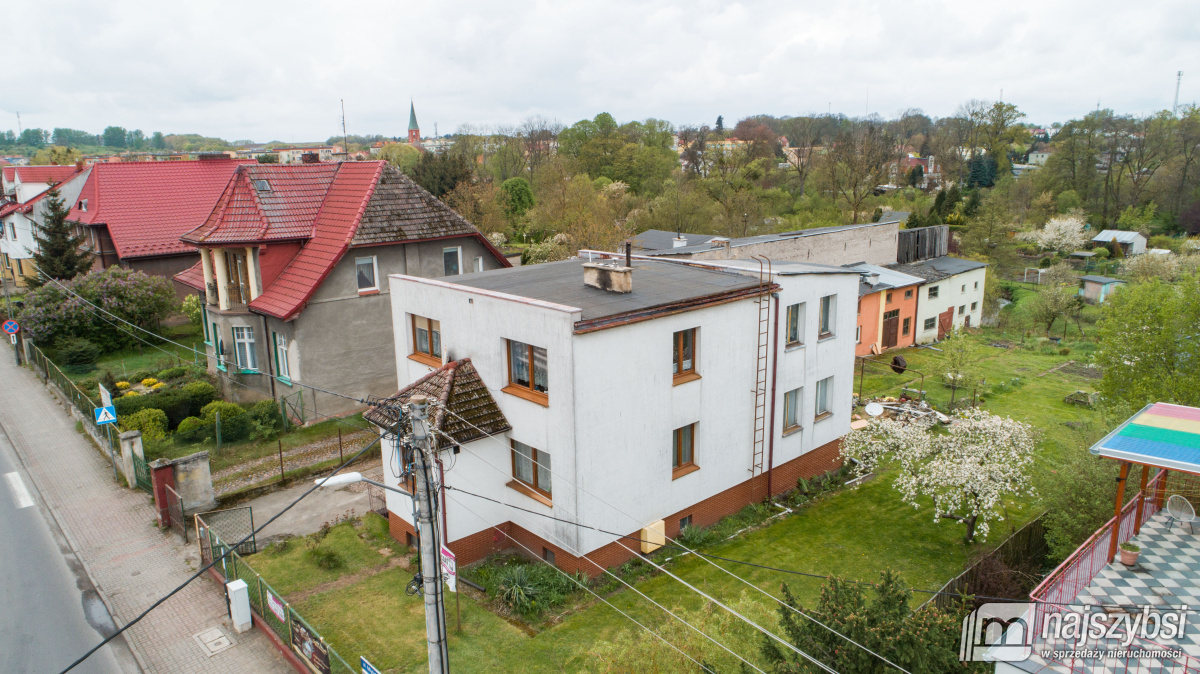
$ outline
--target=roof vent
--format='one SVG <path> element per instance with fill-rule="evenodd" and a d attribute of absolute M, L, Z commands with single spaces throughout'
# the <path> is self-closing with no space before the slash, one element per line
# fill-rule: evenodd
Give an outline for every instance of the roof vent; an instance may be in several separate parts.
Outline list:
<path fill-rule="evenodd" d="M 672 247 L 675 248 L 684 247 L 688 245 L 687 239 L 681 235 L 672 239 Z"/>
<path fill-rule="evenodd" d="M 880 279 L 880 274 L 871 272 L 873 273 L 866 273 L 862 274 L 862 278 L 864 282 L 873 287 L 879 283 Z"/>
<path fill-rule="evenodd" d="M 592 263 L 583 263 L 585 285 L 616 293 L 630 293 L 632 289 L 632 274 L 633 268 L 629 266 L 623 266 L 615 262 L 602 263 L 598 262 Z"/>

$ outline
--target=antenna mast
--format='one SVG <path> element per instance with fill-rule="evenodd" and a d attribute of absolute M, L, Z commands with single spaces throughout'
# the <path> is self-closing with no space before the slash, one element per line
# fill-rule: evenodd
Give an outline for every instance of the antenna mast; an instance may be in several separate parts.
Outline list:
<path fill-rule="evenodd" d="M 343 132 L 344 140 L 344 151 L 349 157 L 349 151 L 348 136 L 346 130 L 345 116 L 344 105 L 344 99 L 341 99 L 342 119 Z"/>
<path fill-rule="evenodd" d="M 19 110 L 16 114 L 18 127 L 18 136 L 22 135 L 23 131 L 21 127 L 20 115 Z"/>
<path fill-rule="evenodd" d="M 1177 116 L 1178 114 L 1179 96 L 1182 74 L 1181 70 L 1177 72 L 1177 83 L 1174 101 L 1173 110 L 1173 114 Z"/>

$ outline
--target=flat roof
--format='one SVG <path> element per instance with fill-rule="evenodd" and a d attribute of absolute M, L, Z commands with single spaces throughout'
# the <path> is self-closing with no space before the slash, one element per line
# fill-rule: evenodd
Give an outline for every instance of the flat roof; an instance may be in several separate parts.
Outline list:
<path fill-rule="evenodd" d="M 888 265 L 889 269 L 920 277 L 928 282 L 941 280 L 952 276 L 988 266 L 986 263 L 946 256 L 929 259 L 906 264 L 898 264 Z"/>
<path fill-rule="evenodd" d="M 585 285 L 583 266 L 588 260 L 577 258 L 563 261 L 500 269 L 457 276 L 450 283 L 575 307 L 581 309 L 583 321 L 618 315 L 740 290 L 749 290 L 760 286 L 757 280 L 741 273 L 702 268 L 666 261 L 633 259 L 632 293 L 617 293 Z"/>
<path fill-rule="evenodd" d="M 918 285 L 924 283 L 925 279 L 881 266 L 864 263 L 846 264 L 845 269 L 862 274 L 875 274 L 879 276 L 878 282 L 873 286 L 864 281 L 860 283 L 859 293 L 860 297 L 871 293 L 913 285 Z"/>
<path fill-rule="evenodd" d="M 1160 402 L 1148 405 L 1090 448 L 1091 454 L 1135 463 L 1200 474 L 1200 408 L 1184 406 Z"/>
<path fill-rule="evenodd" d="M 879 222 L 871 222 L 848 225 L 829 226 L 729 239 L 730 247 L 738 247 L 832 233 L 886 225 L 895 225 L 907 219 L 909 212 L 890 211 L 883 216 Z M 719 247 L 713 240 L 728 237 L 709 237 L 705 242 L 681 247 L 673 248 L 669 246 L 643 253 L 649 255 L 663 255 L 690 254 L 709 251 Z M 646 230 L 641 236 L 651 231 L 662 231 L 660 230 Z M 691 235 L 685 235 L 690 240 Z M 672 232 L 671 239 L 675 238 Z"/>
<path fill-rule="evenodd" d="M 1087 275 L 1079 277 L 1081 281 L 1089 281 L 1104 284 L 1117 283 L 1121 283 L 1125 282 L 1119 279 L 1096 275 Z"/>

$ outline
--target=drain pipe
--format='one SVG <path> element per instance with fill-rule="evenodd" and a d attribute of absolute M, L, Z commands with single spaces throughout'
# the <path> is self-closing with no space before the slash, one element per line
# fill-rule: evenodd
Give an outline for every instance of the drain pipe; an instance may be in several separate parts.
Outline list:
<path fill-rule="evenodd" d="M 770 401 L 771 409 L 769 417 L 770 421 L 768 447 L 767 490 L 767 499 L 773 498 L 773 452 L 776 406 L 776 388 L 778 365 L 778 342 L 780 297 L 779 293 L 773 293 L 775 307 L 772 364 L 772 376 Z"/>

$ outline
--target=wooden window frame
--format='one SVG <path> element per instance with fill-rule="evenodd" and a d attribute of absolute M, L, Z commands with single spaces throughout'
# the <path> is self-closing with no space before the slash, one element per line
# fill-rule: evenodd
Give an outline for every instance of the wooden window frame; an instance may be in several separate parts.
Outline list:
<path fill-rule="evenodd" d="M 409 359 L 431 367 L 440 368 L 443 363 L 441 353 L 435 355 L 432 350 L 433 342 L 433 322 L 438 324 L 437 332 L 438 336 L 439 352 L 443 351 L 444 347 L 441 341 L 440 321 L 410 313 L 410 332 L 412 347 Z M 428 333 L 428 339 L 429 351 L 419 351 L 417 333 L 418 328 L 417 324 L 419 320 L 426 321 L 426 329 Z"/>
<path fill-rule="evenodd" d="M 836 321 L 836 295 L 828 295 L 821 298 L 820 302 L 818 322 L 818 339 L 826 339 L 835 335 L 834 325 Z"/>
<path fill-rule="evenodd" d="M 697 423 L 694 422 L 674 430 L 672 436 L 672 480 L 676 479 L 700 469 L 696 462 L 695 441 Z M 690 459 L 686 462 L 682 462 L 682 444 L 681 439 L 683 435 L 682 431 L 688 427 L 692 431 L 688 434 Z"/>
<path fill-rule="evenodd" d="M 898 308 L 894 310 L 888 311 L 883 314 L 883 320 L 889 320 L 892 318 L 899 318 L 899 314 L 900 312 Z"/>
<path fill-rule="evenodd" d="M 698 337 L 699 327 L 674 332 L 672 338 L 672 363 L 673 385 L 678 385 L 702 378 L 697 370 L 698 362 Z M 691 367 L 687 370 L 675 371 L 682 366 L 676 357 L 683 353 L 683 337 L 684 333 L 691 333 Z"/>
<path fill-rule="evenodd" d="M 885 304 L 891 304 L 893 301 L 893 292 L 888 290 L 885 294 Z"/>
<path fill-rule="evenodd" d="M 927 292 L 927 299 L 936 298 L 940 296 L 940 286 L 934 286 L 928 287 Z"/>
<path fill-rule="evenodd" d="M 547 382 L 547 391 L 536 391 L 535 354 L 535 349 L 542 348 L 512 339 L 505 339 L 504 344 L 508 383 L 502 391 L 548 408 L 548 370 L 546 374 Z M 529 369 L 529 386 L 515 382 L 513 378 L 512 344 L 522 344 L 528 349 Z M 548 351 L 547 353 L 547 371 L 548 369 Z"/>
<path fill-rule="evenodd" d="M 902 330 L 901 332 L 902 336 L 907 336 L 911 333 L 912 321 L 912 317 L 904 317 L 902 321 Z"/>
<path fill-rule="evenodd" d="M 923 326 L 923 330 L 930 330 L 935 329 L 937 325 L 937 321 L 936 317 L 932 317 L 926 319 Z"/>
<path fill-rule="evenodd" d="M 912 299 L 914 290 L 910 289 L 907 289 L 904 296 L 905 300 Z"/>
<path fill-rule="evenodd" d="M 816 384 L 816 389 L 814 393 L 814 421 L 820 421 L 834 415 L 830 408 L 830 389 L 832 385 L 833 376 L 819 380 Z M 827 408 L 823 411 L 819 409 L 820 405 L 822 388 L 824 389 L 824 403 Z"/>
<path fill-rule="evenodd" d="M 551 463 L 549 455 L 531 445 L 521 444 L 530 449 L 533 453 L 531 458 L 530 471 L 533 479 L 533 483 L 526 482 L 518 477 L 517 466 L 518 453 L 516 447 L 517 441 L 510 439 L 510 451 L 512 479 L 507 486 L 528 496 L 547 506 L 552 506 L 552 483 L 550 492 L 539 487 L 539 466 L 542 462 L 538 454 L 545 455 L 547 464 Z M 547 466 L 546 471 L 551 472 L 551 468 Z"/>
<path fill-rule="evenodd" d="M 804 315 L 805 303 L 801 302 L 787 306 L 785 325 L 785 347 L 789 347 L 800 346 L 804 344 Z M 791 332 L 793 325 L 793 318 L 795 325 L 795 340 L 791 340 L 792 336 Z"/>
<path fill-rule="evenodd" d="M 803 386 L 798 388 L 785 392 L 783 401 L 784 407 L 782 414 L 783 422 L 782 435 L 786 436 L 796 432 L 802 430 L 801 418 L 803 397 L 802 399 Z M 792 424 L 788 425 L 787 412 L 789 399 L 795 399 L 795 413 Z"/>

